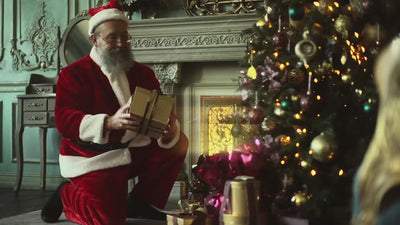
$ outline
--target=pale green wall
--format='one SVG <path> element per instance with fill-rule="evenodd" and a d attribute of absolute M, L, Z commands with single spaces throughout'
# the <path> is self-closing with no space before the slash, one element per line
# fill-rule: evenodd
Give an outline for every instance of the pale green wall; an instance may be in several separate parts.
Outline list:
<path fill-rule="evenodd" d="M 26 40 L 29 36 L 30 31 L 37 24 L 42 13 L 43 3 L 45 4 L 45 17 L 47 25 L 56 29 L 59 25 L 62 37 L 63 32 L 67 27 L 69 21 L 84 10 L 96 6 L 98 0 L 0 0 L 0 21 L 2 29 L 0 36 L 0 71 L 0 145 L 0 187 L 11 187 L 15 185 L 16 164 L 12 154 L 13 142 L 13 128 L 15 121 L 17 95 L 25 94 L 25 88 L 32 73 L 42 74 L 47 77 L 52 77 L 56 76 L 56 65 L 54 57 L 54 63 L 49 66 L 54 68 L 46 71 L 42 69 L 37 69 L 29 71 L 20 64 L 19 70 L 12 67 L 16 61 L 11 52 L 13 47 L 24 53 L 29 61 L 28 68 L 38 64 L 32 54 L 32 43 Z M 39 133 L 38 128 L 31 128 L 27 127 L 24 132 L 23 139 L 25 163 L 24 166 L 24 175 L 22 183 L 22 188 L 39 188 L 39 184 L 40 180 L 39 175 L 40 171 L 39 156 Z M 58 164 L 57 165 L 58 157 L 60 136 L 54 128 L 48 129 L 47 157 L 48 161 L 47 172 L 47 185 L 50 189 L 57 185 L 60 178 Z M 182 8 L 182 1 L 177 0 L 168 11 L 160 13 L 158 17 L 164 17 L 187 16 Z M 16 40 L 16 45 L 11 45 L 14 39 Z"/>
<path fill-rule="evenodd" d="M 16 104 L 17 100 L 16 96 L 25 93 L 25 88 L 32 73 L 42 74 L 47 77 L 52 77 L 56 76 L 56 57 L 54 57 L 54 62 L 49 64 L 50 69 L 46 70 L 40 69 L 27 69 L 35 66 L 39 64 L 32 53 L 33 49 L 32 42 L 27 40 L 31 31 L 38 23 L 41 16 L 44 15 L 46 26 L 53 28 L 55 34 L 53 41 L 56 42 L 57 26 L 59 26 L 61 35 L 66 28 L 69 20 L 83 10 L 96 5 L 96 1 L 92 0 L 70 1 L 65 0 L 61 1 L 47 0 L 0 0 L 0 4 L 1 26 L 3 30 L 0 34 L 0 47 L 4 50 L 1 52 L 0 71 L 0 86 L 1 118 L 0 123 L 1 127 L 0 164 L 0 187 L 10 187 L 15 185 L 16 163 L 12 152 L 14 135 L 12 131 L 15 123 Z M 39 129 L 27 127 L 24 132 L 23 139 L 25 164 L 24 162 L 24 174 L 22 188 L 39 188 L 40 180 L 39 175 L 40 171 L 39 148 Z M 58 153 L 60 146 L 60 137 L 55 128 L 49 128 L 47 136 L 47 158 L 48 162 L 47 171 L 47 183 L 49 188 L 53 188 L 58 182 L 60 178 L 58 164 Z M 14 52 L 17 49 L 25 54 L 25 59 L 30 60 L 24 69 L 21 62 L 14 59 L 12 51 Z M 19 64 L 19 69 L 13 68 L 13 64 Z M 48 52 L 56 53 L 56 47 Z M 12 42 L 15 38 L 16 44 L 13 46 Z"/>
<path fill-rule="evenodd" d="M 99 0 L 0 0 L 0 25 L 3 29 L 0 33 L 0 173 L 0 187 L 11 187 L 15 184 L 16 164 L 12 153 L 15 121 L 17 96 L 25 93 L 25 88 L 32 73 L 42 74 L 47 77 L 53 77 L 57 75 L 55 62 L 49 65 L 52 69 L 47 70 L 37 69 L 30 71 L 20 65 L 20 69 L 16 69 L 12 66 L 17 62 L 12 53 L 13 47 L 24 53 L 30 62 L 28 68 L 38 64 L 33 56 L 32 43 L 26 40 L 40 17 L 43 4 L 45 2 L 45 18 L 47 22 L 47 26 L 54 27 L 54 31 L 58 25 L 62 35 L 70 20 L 83 11 L 95 6 Z M 182 73 L 187 75 L 180 85 L 179 100 L 182 104 L 179 110 L 182 114 L 181 125 L 191 141 L 190 151 L 197 152 L 200 141 L 199 123 L 200 108 L 199 103 L 200 95 L 237 95 L 237 83 L 233 79 L 238 77 L 240 68 L 236 62 L 230 57 L 222 62 L 215 62 L 220 58 L 214 48 L 209 60 L 201 59 L 202 63 L 183 60 Z M 40 182 L 39 145 L 39 133 L 38 128 L 25 128 L 23 139 L 25 161 L 22 188 L 30 188 L 39 189 Z M 54 189 L 61 179 L 58 166 L 58 154 L 60 146 L 60 136 L 54 127 L 48 130 L 47 141 L 47 185 L 48 189 Z M 183 8 L 183 0 L 173 0 L 174 2 L 169 9 L 166 9 L 158 14 L 159 18 L 174 18 L 166 24 L 175 23 L 182 27 L 182 33 L 187 33 L 187 26 L 184 22 L 188 18 L 178 18 L 175 22 L 174 17 L 189 17 Z M 220 30 L 229 30 L 213 36 L 222 36 L 226 33 L 234 33 L 245 24 L 250 23 L 247 17 L 242 19 L 240 24 L 235 24 L 235 29 L 229 28 L 232 18 L 227 16 L 226 26 Z M 192 157 L 187 162 L 186 169 L 190 170 L 191 166 L 196 160 L 197 155 L 192 153 Z M 215 29 L 214 23 L 208 22 L 206 26 Z M 237 51 L 236 42 L 234 47 L 227 52 Z M 207 32 L 200 24 L 197 29 Z M 174 32 L 178 27 L 169 27 Z M 15 46 L 12 45 L 12 40 L 17 40 Z M 154 20 L 156 24 L 165 20 Z M 243 55 L 245 51 L 245 44 L 243 43 Z M 144 24 L 151 20 L 143 20 Z M 225 50 L 224 46 L 216 46 Z M 240 59 L 242 54 L 234 58 Z M 136 22 L 132 21 L 131 28 Z M 143 29 L 140 25 L 137 29 Z M 198 48 L 204 48 L 203 44 Z M 173 57 L 174 51 L 170 51 Z"/>

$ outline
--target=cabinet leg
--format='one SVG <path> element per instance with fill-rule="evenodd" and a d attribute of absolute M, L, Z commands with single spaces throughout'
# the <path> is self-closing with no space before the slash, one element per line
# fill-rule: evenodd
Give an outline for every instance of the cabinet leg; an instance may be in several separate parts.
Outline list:
<path fill-rule="evenodd" d="M 46 184 L 46 177 L 47 151 L 47 144 L 46 140 L 47 136 L 47 128 L 45 127 L 40 127 L 39 131 L 40 139 L 40 168 L 41 166 L 40 175 L 41 179 L 40 180 L 40 186 L 43 191 L 45 190 Z"/>
<path fill-rule="evenodd" d="M 16 184 L 14 188 L 16 195 L 18 194 L 22 183 L 23 167 L 23 163 L 24 158 L 23 153 L 23 142 L 22 138 L 23 130 L 24 129 L 19 126 L 17 126 L 14 139 L 15 145 L 16 163 L 17 167 L 16 178 Z"/>

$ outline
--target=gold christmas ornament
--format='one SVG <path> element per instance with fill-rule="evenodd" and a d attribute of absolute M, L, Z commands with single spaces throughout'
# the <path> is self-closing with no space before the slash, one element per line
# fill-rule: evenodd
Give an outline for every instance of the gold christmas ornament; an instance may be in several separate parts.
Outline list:
<path fill-rule="evenodd" d="M 325 134 L 326 133 L 321 133 L 321 134 L 315 137 L 312 141 L 310 146 L 312 153 L 312 157 L 318 161 L 321 162 L 327 162 L 331 160 L 334 156 L 338 150 L 338 146 L 333 135 Z"/>
<path fill-rule="evenodd" d="M 304 39 L 298 42 L 295 46 L 295 54 L 303 61 L 304 65 L 305 65 L 309 64 L 307 63 L 316 53 L 317 48 L 315 44 L 309 37 L 310 33 L 309 30 L 308 30 L 303 33 L 303 37 Z"/>
<path fill-rule="evenodd" d="M 318 68 L 315 72 L 320 75 L 326 75 L 328 73 L 332 72 L 333 68 L 333 65 L 325 60 L 324 60 L 322 64 L 318 66 Z"/>
<path fill-rule="evenodd" d="M 291 199 L 291 201 L 295 206 L 300 207 L 304 205 L 307 201 L 307 197 L 305 193 L 300 191 L 299 191 L 295 193 Z"/>
<path fill-rule="evenodd" d="M 266 25 L 266 22 L 264 18 L 260 19 L 259 19 L 256 24 L 257 27 L 262 27 Z"/>
<path fill-rule="evenodd" d="M 278 116 L 284 116 L 286 112 L 281 106 L 275 106 L 274 110 L 274 114 Z"/>
<path fill-rule="evenodd" d="M 348 55 L 346 52 L 343 52 L 343 54 L 340 60 L 343 66 L 344 65 L 345 65 L 347 61 Z"/>
<path fill-rule="evenodd" d="M 308 161 L 301 161 L 300 164 L 302 168 L 308 168 L 310 165 L 306 162 Z"/>
<path fill-rule="evenodd" d="M 255 67 L 252 65 L 248 70 L 247 72 L 247 76 L 251 78 L 252 79 L 256 79 L 257 75 L 257 73 Z"/>
<path fill-rule="evenodd" d="M 333 12 L 333 0 L 318 0 L 320 1 L 315 1 L 314 4 L 315 5 L 317 6 L 319 12 L 326 15 L 331 15 Z"/>
<path fill-rule="evenodd" d="M 352 81 L 352 72 L 350 68 L 349 67 L 344 75 L 343 73 L 341 77 L 343 82 L 346 83 L 351 83 Z"/>
<path fill-rule="evenodd" d="M 268 119 L 266 116 L 261 124 L 261 126 L 262 130 L 268 132 L 269 130 L 268 122 L 269 124 Z"/>
<path fill-rule="evenodd" d="M 340 14 L 342 15 L 339 15 L 335 22 L 334 26 L 337 32 L 341 34 L 341 36 L 345 39 L 347 39 L 349 35 L 349 31 L 350 33 L 352 29 L 351 19 L 346 15 Z"/>
<path fill-rule="evenodd" d="M 326 37 L 326 32 L 323 26 L 319 23 L 313 23 L 311 27 L 311 33 L 313 37 L 323 38 Z"/>
<path fill-rule="evenodd" d="M 257 75 L 257 72 L 254 66 L 253 65 L 253 56 L 254 52 L 252 51 L 251 51 L 250 59 L 250 63 L 251 65 L 247 72 L 247 76 L 251 78 L 252 79 L 256 79 Z"/>
<path fill-rule="evenodd" d="M 288 82 L 293 85 L 296 86 L 300 84 L 304 81 L 305 76 L 303 71 L 298 69 L 293 69 L 289 72 L 288 77 Z"/>
<path fill-rule="evenodd" d="M 292 94 L 291 96 L 291 100 L 294 102 L 299 101 L 299 100 L 301 97 L 301 95 L 297 94 Z"/>
<path fill-rule="evenodd" d="M 290 18 L 289 19 L 289 24 L 294 28 L 298 30 L 301 30 L 303 28 L 304 24 L 303 20 L 294 20 Z"/>
<path fill-rule="evenodd" d="M 261 127 L 263 131 L 270 133 L 274 131 L 277 127 L 277 123 L 272 121 L 268 122 L 270 121 L 267 121 L 266 117 L 262 123 L 261 122 Z"/>

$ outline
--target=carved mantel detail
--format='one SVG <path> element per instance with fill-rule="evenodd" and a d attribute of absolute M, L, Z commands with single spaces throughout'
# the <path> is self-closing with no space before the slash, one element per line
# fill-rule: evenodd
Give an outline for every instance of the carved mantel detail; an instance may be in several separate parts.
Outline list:
<path fill-rule="evenodd" d="M 258 15 L 252 14 L 245 14 L 241 15 L 227 15 L 219 16 L 189 17 L 158 19 L 135 21 L 129 24 L 128 30 L 132 37 L 132 50 L 137 61 L 145 63 L 162 63 L 197 62 L 224 61 L 239 61 L 245 53 L 248 37 L 244 35 L 242 31 L 252 26 L 255 22 Z"/>
<path fill-rule="evenodd" d="M 255 12 L 257 7 L 264 3 L 264 0 L 206 0 L 208 1 L 202 0 L 184 0 L 184 7 L 188 15 L 193 16 L 221 15 L 229 14 L 251 13 Z"/>
<path fill-rule="evenodd" d="M 179 83 L 181 69 L 181 64 L 179 63 L 172 63 L 168 64 L 156 64 L 150 65 L 155 72 L 156 76 L 160 83 L 162 92 L 167 95 L 173 95 L 174 93 L 174 89 L 175 85 Z"/>
<path fill-rule="evenodd" d="M 227 34 L 195 35 L 176 37 L 158 37 L 156 38 L 152 37 L 146 38 L 146 37 L 133 40 L 133 45 L 137 48 L 142 48 L 155 47 L 159 48 L 164 47 L 176 47 L 183 46 L 187 47 L 192 46 L 208 46 L 206 47 L 214 46 L 244 44 L 248 38 L 238 33 L 234 34 Z"/>

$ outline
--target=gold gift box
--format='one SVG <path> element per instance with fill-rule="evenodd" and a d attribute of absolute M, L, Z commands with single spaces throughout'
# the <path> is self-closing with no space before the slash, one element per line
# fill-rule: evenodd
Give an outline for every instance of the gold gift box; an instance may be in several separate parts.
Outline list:
<path fill-rule="evenodd" d="M 193 215 L 187 215 L 177 214 L 173 215 L 169 214 L 168 216 L 167 214 L 167 225 L 191 225 L 195 219 Z"/>
<path fill-rule="evenodd" d="M 153 138 L 159 138 L 165 129 L 169 121 L 170 115 L 175 103 L 175 98 L 170 96 L 163 95 L 163 94 L 156 90 L 150 90 L 140 87 L 136 87 L 134 94 L 131 98 L 130 113 L 139 116 L 143 118 L 142 124 L 140 129 L 140 133 L 149 136 Z"/>

